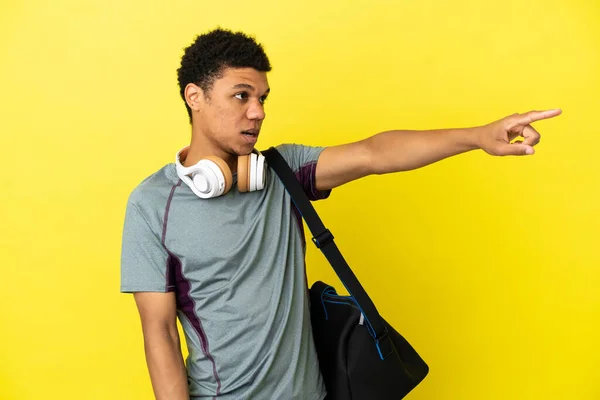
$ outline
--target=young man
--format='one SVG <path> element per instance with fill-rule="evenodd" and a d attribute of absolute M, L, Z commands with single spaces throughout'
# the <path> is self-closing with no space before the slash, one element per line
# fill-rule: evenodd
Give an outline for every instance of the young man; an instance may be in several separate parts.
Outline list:
<path fill-rule="evenodd" d="M 301 226 L 290 199 L 278 178 L 265 167 L 261 176 L 261 160 L 254 151 L 265 115 L 264 103 L 269 93 L 267 73 L 272 68 L 262 46 L 244 34 L 218 29 L 200 36 L 185 52 L 178 73 L 181 95 L 186 105 L 192 127 L 191 144 L 177 153 L 177 161 L 164 167 L 143 181 L 130 195 L 123 234 L 121 291 L 133 293 L 141 318 L 147 363 L 156 399 L 323 399 L 326 395 L 312 338 L 305 277 L 304 246 Z M 311 200 L 326 198 L 332 188 L 365 176 L 415 169 L 448 157 L 479 148 L 493 155 L 530 155 L 541 137 L 530 124 L 535 121 L 560 115 L 560 109 L 513 115 L 481 127 L 430 131 L 386 131 L 358 142 L 326 148 L 282 144 L 278 148 L 299 179 Z M 189 352 L 187 363 L 183 362 L 176 322 L 177 316 L 182 324 Z"/>

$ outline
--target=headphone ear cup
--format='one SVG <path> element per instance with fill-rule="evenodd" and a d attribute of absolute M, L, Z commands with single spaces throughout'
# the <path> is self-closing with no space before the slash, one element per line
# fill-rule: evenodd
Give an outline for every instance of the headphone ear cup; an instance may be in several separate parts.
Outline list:
<path fill-rule="evenodd" d="M 256 180 L 257 178 L 256 185 L 256 190 L 263 190 L 265 186 L 266 181 L 266 177 L 265 158 L 262 154 L 259 153 L 257 157 L 257 168 L 256 175 L 257 173 Z"/>
<path fill-rule="evenodd" d="M 229 167 L 225 161 L 215 156 L 208 156 L 204 159 L 214 162 L 218 167 L 221 172 L 222 172 L 225 183 L 225 187 L 223 193 L 224 194 L 230 191 L 233 181 L 232 173 Z"/>
<path fill-rule="evenodd" d="M 257 189 L 257 182 L 258 178 L 257 171 L 257 156 L 255 153 L 251 153 L 250 156 L 250 163 L 249 168 L 250 166 L 249 175 L 249 191 L 256 191 Z"/>
<path fill-rule="evenodd" d="M 248 192 L 250 188 L 250 159 L 249 155 L 238 156 L 237 173 L 238 178 L 237 182 L 238 190 L 241 192 Z"/>

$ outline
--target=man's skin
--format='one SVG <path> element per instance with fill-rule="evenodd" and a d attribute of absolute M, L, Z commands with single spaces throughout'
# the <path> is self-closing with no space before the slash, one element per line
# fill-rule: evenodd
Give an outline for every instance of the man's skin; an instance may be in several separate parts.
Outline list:
<path fill-rule="evenodd" d="M 481 148 L 490 155 L 529 155 L 534 153 L 534 146 L 540 142 L 540 135 L 530 124 L 536 121 L 557 116 L 562 112 L 558 110 L 534 111 L 523 114 L 515 114 L 483 126 L 461 129 L 418 131 L 386 131 L 357 142 L 326 148 L 320 155 L 316 170 L 316 185 L 319 190 L 331 189 L 356 179 L 375 174 L 382 174 L 416 169 L 454 155 Z M 195 84 L 189 84 L 185 89 L 185 99 L 192 112 L 192 139 L 187 157 L 183 164 L 189 167 L 208 155 L 219 157 L 226 161 L 233 172 L 237 169 L 237 156 L 249 154 L 254 148 L 265 116 L 264 103 L 270 91 L 266 73 L 249 68 L 226 68 L 207 93 Z M 157 400 L 189 399 L 187 376 L 182 356 L 176 322 L 176 308 L 175 293 L 142 293 L 133 294 L 141 317 L 147 363 L 155 395 Z M 517 138 L 523 139 L 512 143 Z"/>

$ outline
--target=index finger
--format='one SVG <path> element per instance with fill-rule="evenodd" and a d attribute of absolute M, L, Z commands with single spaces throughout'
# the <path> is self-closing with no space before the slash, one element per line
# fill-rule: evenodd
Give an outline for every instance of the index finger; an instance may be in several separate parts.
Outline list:
<path fill-rule="evenodd" d="M 523 125 L 528 125 L 536 121 L 551 118 L 559 115 L 562 113 L 562 109 L 551 109 L 553 110 L 537 111 L 531 111 L 521 115 L 519 119 L 519 123 Z"/>

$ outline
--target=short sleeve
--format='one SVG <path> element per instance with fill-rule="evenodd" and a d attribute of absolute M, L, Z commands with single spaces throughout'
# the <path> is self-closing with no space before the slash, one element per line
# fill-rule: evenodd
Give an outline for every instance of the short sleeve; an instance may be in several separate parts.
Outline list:
<path fill-rule="evenodd" d="M 276 147 L 280 153 L 294 172 L 297 178 L 300 182 L 310 200 L 316 200 L 325 199 L 330 196 L 331 190 L 318 190 L 316 187 L 316 169 L 319 156 L 326 147 L 316 147 L 293 144 L 283 144 Z"/>
<path fill-rule="evenodd" d="M 169 275 L 168 270 L 169 256 L 161 241 L 161 233 L 159 229 L 153 230 L 142 212 L 130 199 L 127 206 L 122 238 L 121 265 L 121 282 L 120 291 L 124 293 L 141 292 L 164 292 L 173 291 L 174 287 L 169 284 Z"/>

